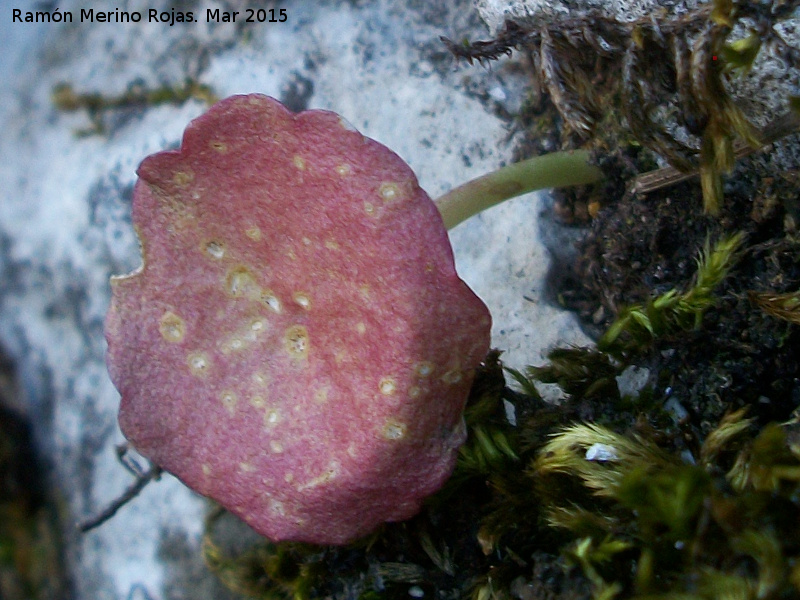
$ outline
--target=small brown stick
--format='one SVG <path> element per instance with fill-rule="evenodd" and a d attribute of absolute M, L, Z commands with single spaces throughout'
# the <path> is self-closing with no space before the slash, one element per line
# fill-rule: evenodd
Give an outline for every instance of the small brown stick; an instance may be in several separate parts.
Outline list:
<path fill-rule="evenodd" d="M 737 159 L 741 158 L 761 149 L 765 146 L 797 131 L 800 127 L 800 118 L 795 112 L 791 111 L 777 118 L 759 131 L 758 136 L 762 143 L 758 148 L 752 146 L 742 141 L 737 141 L 734 145 L 734 154 Z M 640 195 L 645 195 L 658 189 L 676 184 L 699 175 L 697 167 L 687 172 L 682 172 L 670 166 L 645 173 L 635 178 L 629 193 Z"/>
<path fill-rule="evenodd" d="M 124 492 L 99 513 L 88 518 L 78 523 L 77 528 L 79 532 L 85 533 L 99 526 L 114 516 L 119 509 L 138 495 L 145 487 L 149 482 L 159 477 L 164 470 L 160 467 L 154 464 L 150 469 L 137 475 L 134 483 L 127 488 Z"/>

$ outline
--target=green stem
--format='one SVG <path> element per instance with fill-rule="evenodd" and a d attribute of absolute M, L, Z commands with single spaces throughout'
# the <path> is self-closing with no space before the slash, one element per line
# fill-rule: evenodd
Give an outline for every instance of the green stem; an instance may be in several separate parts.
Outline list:
<path fill-rule="evenodd" d="M 577 150 L 552 153 L 535 157 L 504 167 L 461 185 L 440 197 L 435 201 L 447 229 L 451 229 L 470 217 L 505 200 L 540 189 L 593 183 L 603 179 L 603 173 L 599 168 L 589 164 L 589 152 L 584 150 Z"/>

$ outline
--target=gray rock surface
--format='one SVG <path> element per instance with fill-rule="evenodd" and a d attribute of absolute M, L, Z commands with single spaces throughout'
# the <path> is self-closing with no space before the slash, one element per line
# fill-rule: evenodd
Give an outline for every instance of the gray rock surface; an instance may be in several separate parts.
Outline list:
<path fill-rule="evenodd" d="M 340 113 L 364 133 L 388 145 L 408 161 L 433 197 L 508 160 L 512 148 L 503 122 L 491 113 L 492 102 L 504 101 L 512 110 L 523 84 L 501 65 L 489 70 L 456 65 L 441 46 L 437 36 L 481 35 L 484 28 L 468 0 L 422 2 L 290 1 L 258 5 L 286 9 L 287 23 L 240 23 L 207 23 L 207 9 L 243 11 L 247 4 L 238 0 L 123 2 L 121 9 L 144 11 L 143 23 L 80 23 L 80 9 L 115 10 L 115 3 L 73 0 L 57 4 L 61 12 L 72 11 L 73 23 L 13 23 L 7 4 L 0 12 L 0 30 L 5 47 L 0 56 L 0 128 L 0 343 L 16 361 L 23 389 L 22 408 L 32 421 L 63 516 L 65 557 L 75 598 L 98 600 L 226 597 L 201 564 L 199 542 L 208 505 L 168 475 L 148 488 L 100 529 L 80 536 L 72 523 L 104 507 L 128 486 L 132 478 L 118 463 L 113 446 L 123 441 L 115 421 L 119 397 L 107 376 L 104 363 L 103 321 L 109 298 L 108 276 L 131 271 L 141 262 L 130 219 L 130 201 L 136 166 L 146 155 L 178 144 L 185 125 L 206 108 L 200 101 L 124 108 L 102 113 L 105 131 L 98 135 L 75 135 L 92 124 L 85 110 L 68 113 L 57 110 L 50 99 L 53 87 L 67 81 L 76 91 L 118 95 L 134 86 L 180 86 L 188 76 L 212 87 L 219 96 L 257 91 L 278 97 L 295 108 L 326 108 Z M 457 227 L 451 234 L 461 275 L 490 306 L 495 320 L 493 342 L 514 367 L 541 361 L 542 351 L 558 343 L 585 342 L 572 316 L 555 309 L 543 299 L 548 256 L 538 234 L 542 200 L 530 195 L 491 210 Z M 147 23 L 146 8 L 192 10 L 200 22 L 189 24 Z M 39 11 L 50 4 L 17 0 L 13 8 Z"/>
<path fill-rule="evenodd" d="M 535 22 L 536 17 L 566 15 L 572 11 L 586 9 L 595 9 L 606 15 L 625 21 L 630 21 L 650 15 L 661 7 L 669 7 L 679 13 L 685 10 L 687 5 L 692 6 L 697 4 L 696 0 L 547 0 L 475 0 L 474 4 L 491 31 L 496 32 L 501 30 L 506 20 Z"/>

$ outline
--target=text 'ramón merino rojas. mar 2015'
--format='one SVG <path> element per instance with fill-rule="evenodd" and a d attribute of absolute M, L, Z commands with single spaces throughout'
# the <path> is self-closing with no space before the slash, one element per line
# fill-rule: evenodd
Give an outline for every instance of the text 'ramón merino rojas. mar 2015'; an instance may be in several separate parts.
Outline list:
<path fill-rule="evenodd" d="M 128 11 L 116 9 L 112 11 L 101 11 L 93 9 L 81 9 L 77 15 L 80 23 L 160 23 L 172 26 L 178 23 L 196 23 L 202 14 L 189 11 L 176 11 L 174 8 L 168 11 L 160 11 L 156 9 L 148 9 L 144 11 Z M 256 23 L 285 23 L 288 19 L 287 9 L 248 9 L 241 11 L 225 11 L 218 9 L 205 9 L 206 22 L 229 23 L 239 22 Z M 12 23 L 75 23 L 73 11 L 62 11 L 56 8 L 49 11 L 23 11 L 19 9 L 12 9 Z"/>

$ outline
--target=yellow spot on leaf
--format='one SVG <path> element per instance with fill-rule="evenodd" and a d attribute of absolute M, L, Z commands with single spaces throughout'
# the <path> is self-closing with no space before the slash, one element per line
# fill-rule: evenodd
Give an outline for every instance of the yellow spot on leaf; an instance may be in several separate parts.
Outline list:
<path fill-rule="evenodd" d="M 227 273 L 225 281 L 225 290 L 231 297 L 251 297 L 260 295 L 261 291 L 252 273 L 245 266 L 236 266 Z"/>
<path fill-rule="evenodd" d="M 281 302 L 271 290 L 267 289 L 262 291 L 260 297 L 260 301 L 268 307 L 272 312 L 277 313 L 281 313 Z"/>
<path fill-rule="evenodd" d="M 350 174 L 351 170 L 351 169 L 350 165 L 345 163 L 346 164 L 342 164 L 335 167 L 336 172 L 341 176 L 346 176 Z"/>
<path fill-rule="evenodd" d="M 460 369 L 452 369 L 444 374 L 441 379 L 447 384 L 452 385 L 459 383 L 462 379 L 463 375 Z"/>
<path fill-rule="evenodd" d="M 284 449 L 282 444 L 278 441 L 277 440 L 273 440 L 269 442 L 270 449 L 273 453 L 278 454 L 282 453 Z"/>
<path fill-rule="evenodd" d="M 211 473 L 211 467 L 207 464 L 203 463 L 201 467 L 202 471 L 205 476 L 209 476 Z"/>
<path fill-rule="evenodd" d="M 184 187 L 190 183 L 194 180 L 194 173 L 190 171 L 177 171 L 173 176 L 173 181 L 176 185 L 180 187 Z"/>
<path fill-rule="evenodd" d="M 231 416 L 234 416 L 236 412 L 236 408 L 238 401 L 236 394 L 230 391 L 225 391 L 220 395 L 220 399 L 223 405 L 228 411 Z"/>
<path fill-rule="evenodd" d="M 270 499 L 269 504 L 269 510 L 273 513 L 280 516 L 285 516 L 285 509 L 283 504 L 279 501 L 274 499 Z"/>
<path fill-rule="evenodd" d="M 390 395 L 394 394 L 397 388 L 396 382 L 392 377 L 387 377 L 382 379 L 379 383 L 379 388 L 381 393 L 385 395 Z"/>
<path fill-rule="evenodd" d="M 389 419 L 384 426 L 382 434 L 385 439 L 394 441 L 402 439 L 406 434 L 407 428 L 406 424 L 400 422 L 393 419 Z"/>
<path fill-rule="evenodd" d="M 205 244 L 204 249 L 205 253 L 209 255 L 213 259 L 219 260 L 223 258 L 225 254 L 225 246 L 221 241 L 212 240 Z"/>
<path fill-rule="evenodd" d="M 306 326 L 298 325 L 288 327 L 284 335 L 284 346 L 287 352 L 293 357 L 299 359 L 305 359 L 308 355 L 310 344 L 309 335 Z"/>
<path fill-rule="evenodd" d="M 339 244 L 336 241 L 330 240 L 324 242 L 324 244 L 327 249 L 332 250 L 339 250 L 340 248 Z"/>
<path fill-rule="evenodd" d="M 164 339 L 169 342 L 177 343 L 182 341 L 184 337 L 186 328 L 183 319 L 182 319 L 171 311 L 167 311 L 162 317 L 160 321 L 159 328 L 161 334 Z"/>
<path fill-rule="evenodd" d="M 221 153 L 225 153 L 228 151 L 228 147 L 226 143 L 218 140 L 210 141 L 210 146 L 216 151 Z"/>
<path fill-rule="evenodd" d="M 224 342 L 221 346 L 221 350 L 223 354 L 228 354 L 235 351 L 238 351 L 244 348 L 244 341 L 240 338 L 235 336 Z"/>
<path fill-rule="evenodd" d="M 250 405 L 257 409 L 262 409 L 266 406 L 266 402 L 264 398 L 260 396 L 255 396 L 250 399 Z"/>
<path fill-rule="evenodd" d="M 376 215 L 376 211 L 375 206 L 371 203 L 369 202 L 365 202 L 363 206 L 366 214 L 371 217 Z"/>
<path fill-rule="evenodd" d="M 260 241 L 262 236 L 261 229 L 256 226 L 254 226 L 249 228 L 245 231 L 245 235 L 249 238 L 254 241 Z"/>
<path fill-rule="evenodd" d="M 202 376 L 206 374 L 210 367 L 210 360 L 206 354 L 202 352 L 195 352 L 188 355 L 187 359 L 187 363 L 192 373 L 197 376 Z"/>
<path fill-rule="evenodd" d="M 409 388 L 408 392 L 408 396 L 413 399 L 419 397 L 421 390 L 418 386 L 413 386 Z"/>
<path fill-rule="evenodd" d="M 421 377 L 428 377 L 433 373 L 434 367 L 433 363 L 426 361 L 417 363 L 414 367 L 414 369 L 417 375 Z"/>
<path fill-rule="evenodd" d="M 239 470 L 244 473 L 249 473 L 254 472 L 256 471 L 256 467 L 251 464 L 247 462 L 243 462 L 239 463 Z"/>
<path fill-rule="evenodd" d="M 296 154 L 293 158 L 293 164 L 300 170 L 305 170 L 306 165 L 306 161 L 300 156 Z"/>
<path fill-rule="evenodd" d="M 316 390 L 314 394 L 314 399 L 316 402 L 321 404 L 326 402 L 328 398 L 329 392 L 329 388 L 326 386 Z"/>
<path fill-rule="evenodd" d="M 305 293 L 301 292 L 297 292 L 293 294 L 293 301 L 301 307 L 305 309 L 309 309 L 311 304 L 310 297 Z"/>
<path fill-rule="evenodd" d="M 356 325 L 356 330 L 360 335 L 364 335 L 366 331 L 366 325 L 362 322 L 358 322 Z"/>
<path fill-rule="evenodd" d="M 331 481 L 331 480 L 335 479 L 338 474 L 339 467 L 338 463 L 332 462 L 329 466 L 329 468 L 317 477 L 314 478 L 297 488 L 298 491 L 302 491 L 322 485 Z"/>
<path fill-rule="evenodd" d="M 279 413 L 276 409 L 270 409 L 265 412 L 264 417 L 264 425 L 269 427 L 274 426 L 278 422 L 280 418 Z"/>
<path fill-rule="evenodd" d="M 385 202 L 391 202 L 399 198 L 399 190 L 398 186 L 394 183 L 390 182 L 386 182 L 380 185 L 379 192 L 381 196 Z"/>

